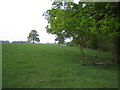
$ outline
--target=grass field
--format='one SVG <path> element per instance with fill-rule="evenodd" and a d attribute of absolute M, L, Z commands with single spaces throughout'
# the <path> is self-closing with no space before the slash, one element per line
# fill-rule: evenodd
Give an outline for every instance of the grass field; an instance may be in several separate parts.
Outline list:
<path fill-rule="evenodd" d="M 72 47 L 62 46 L 50 44 L 3 44 L 3 61 L 2 59 L 3 71 L 3 88 L 117 88 L 118 86 L 118 71 L 117 67 L 113 66 L 96 66 L 90 65 L 86 66 L 82 66 L 79 61 L 80 57 L 81 57 L 79 47 Z M 88 56 L 92 57 L 95 51 L 96 53 L 97 51 L 85 48 L 84 50 Z M 111 58 L 110 55 L 105 52 L 101 53 L 100 52 L 100 57 L 105 60 Z"/>

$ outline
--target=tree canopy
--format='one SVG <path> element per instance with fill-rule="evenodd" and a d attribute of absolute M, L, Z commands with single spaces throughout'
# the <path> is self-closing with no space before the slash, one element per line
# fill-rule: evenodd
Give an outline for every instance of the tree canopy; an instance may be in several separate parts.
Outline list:
<path fill-rule="evenodd" d="M 113 43 L 112 40 L 114 40 L 120 36 L 119 27 L 120 29 L 120 18 L 119 20 L 120 15 L 119 11 L 118 11 L 120 7 L 120 3 L 116 2 L 117 3 L 108 2 L 104 3 L 88 2 L 79 2 L 79 4 L 77 4 L 73 2 L 60 2 L 54 1 L 52 5 L 53 5 L 52 9 L 48 10 L 44 13 L 44 15 L 48 21 L 48 24 L 46 28 L 48 33 L 54 34 L 57 36 L 56 40 L 61 41 L 58 43 L 63 43 L 66 38 L 73 38 L 73 41 L 79 45 L 80 45 L 81 51 L 83 55 L 84 56 L 85 56 L 84 51 L 83 53 L 82 48 L 87 41 L 91 41 L 93 45 L 93 46 L 96 50 L 98 47 L 104 47 L 105 41 L 104 43 L 105 39 L 108 43 L 109 40 L 109 44 L 105 44 L 109 46 L 111 41 L 111 43 Z M 101 46 L 100 46 L 100 42 L 102 42 Z M 115 46 L 115 43 L 114 44 Z M 117 46 L 118 48 L 118 45 Z"/>
<path fill-rule="evenodd" d="M 38 42 L 40 42 L 40 39 L 37 37 L 40 35 L 38 35 L 36 30 L 32 30 L 29 34 L 28 39 L 28 41 L 33 41 L 33 45 L 35 41 Z"/>

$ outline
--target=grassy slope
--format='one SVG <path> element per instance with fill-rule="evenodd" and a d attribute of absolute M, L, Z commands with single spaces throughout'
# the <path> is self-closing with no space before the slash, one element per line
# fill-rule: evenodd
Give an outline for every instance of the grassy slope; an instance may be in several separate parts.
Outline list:
<path fill-rule="evenodd" d="M 41 44 L 34 44 L 36 45 L 30 44 L 3 44 L 3 87 L 6 88 L 27 88 L 25 87 L 34 88 L 82 88 L 117 88 L 118 84 L 117 80 L 118 76 L 117 67 L 107 66 L 108 67 L 98 66 L 81 66 L 79 63 L 79 59 L 80 57 L 79 52 L 79 48 L 75 47 L 68 47 L 55 45 Z M 90 57 L 94 51 L 89 49 L 85 49 L 85 51 Z M 104 58 L 108 58 L 110 57 L 106 54 L 102 57 Z"/>

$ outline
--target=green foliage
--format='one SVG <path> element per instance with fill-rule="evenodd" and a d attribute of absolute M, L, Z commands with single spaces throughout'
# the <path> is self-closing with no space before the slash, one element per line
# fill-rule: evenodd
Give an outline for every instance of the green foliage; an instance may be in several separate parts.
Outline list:
<path fill-rule="evenodd" d="M 79 54 L 79 47 L 69 47 L 51 44 L 3 44 L 2 63 L 2 82 L 3 88 L 118 88 L 118 67 L 112 66 L 92 66 L 94 65 L 88 66 L 82 66 L 79 61 L 79 57 L 83 57 Z M 83 51 L 90 57 L 92 57 L 94 53 L 98 52 L 97 50 L 87 49 L 87 48 Z M 107 53 L 103 52 L 99 54 L 99 57 L 103 58 L 103 60 L 107 60 L 112 57 Z M 83 63 L 90 63 L 90 59 L 89 61 Z"/>
<path fill-rule="evenodd" d="M 92 26 L 93 28 L 94 23 L 95 23 L 93 18 L 91 18 L 92 16 L 91 12 L 94 12 L 94 9 L 93 8 L 89 8 L 89 7 L 93 7 L 93 4 L 91 3 L 82 3 L 76 4 L 72 2 L 65 2 L 63 6 L 63 2 L 54 2 L 53 5 L 54 7 L 50 10 L 46 11 L 46 13 L 48 17 L 47 19 L 49 23 L 46 28 L 48 33 L 56 34 L 57 38 L 55 39 L 59 41 L 59 43 L 63 43 L 64 39 L 69 38 L 71 38 L 72 37 L 74 42 L 79 45 L 81 49 L 80 49 L 83 54 L 83 58 L 85 55 L 83 51 L 82 52 L 83 45 L 87 40 L 88 42 L 88 39 L 95 30 L 91 29 Z"/>
<path fill-rule="evenodd" d="M 116 54 L 118 53 L 118 49 L 120 49 L 120 43 L 119 45 L 120 35 L 119 29 L 120 27 L 120 12 L 118 11 L 120 7 L 120 3 L 115 3 L 109 2 L 105 3 L 85 2 L 79 2 L 79 4 L 76 4 L 72 2 L 54 2 L 51 10 L 46 11 L 47 19 L 49 23 L 46 28 L 48 33 L 55 34 L 57 37 L 56 41 L 57 40 L 60 42 L 58 43 L 63 43 L 64 39 L 72 37 L 74 42 L 79 45 L 81 49 L 80 49 L 83 54 L 84 57 L 85 55 L 83 51 L 82 52 L 83 46 L 85 46 L 90 47 L 94 49 L 100 49 L 106 51 L 110 51 L 115 55 L 120 56 L 120 55 Z M 117 42 L 113 42 L 114 39 Z M 117 48 L 114 48 L 115 47 Z"/>
<path fill-rule="evenodd" d="M 57 2 L 59 3 L 54 3 L 54 7 L 56 4 L 57 8 L 55 7 L 50 10 L 49 9 L 46 13 L 49 15 L 48 19 L 47 19 L 50 24 L 51 25 L 46 27 L 48 33 L 56 34 L 59 37 L 63 36 L 61 37 L 65 38 L 74 37 L 74 38 L 80 36 L 78 37 L 82 37 L 82 38 L 86 36 L 87 39 L 88 34 L 90 31 L 88 27 L 89 27 L 90 21 L 91 20 L 88 15 L 86 18 L 86 15 L 87 14 L 89 14 L 88 10 L 86 9 L 89 7 L 82 7 L 83 3 L 80 3 L 80 5 L 78 5 L 74 3 L 70 2 L 66 2 L 64 8 L 66 9 L 60 9 L 64 6 L 62 6 L 62 2 Z M 85 15 L 81 12 L 87 13 Z M 59 4 L 59 8 L 58 6 Z"/>
<path fill-rule="evenodd" d="M 28 41 L 33 41 L 34 44 L 34 41 L 39 42 L 40 42 L 39 38 L 37 37 L 40 35 L 38 35 L 36 30 L 32 30 L 29 34 L 28 39 Z"/>
<path fill-rule="evenodd" d="M 102 13 L 100 14 L 99 14 L 95 17 L 99 17 L 97 18 L 101 17 L 101 18 L 98 22 L 98 23 L 100 27 L 99 27 L 102 31 L 103 34 L 105 38 L 102 42 L 106 42 L 105 41 L 108 43 L 103 44 L 102 47 L 105 48 L 111 49 L 111 45 L 112 47 L 113 45 L 112 49 L 112 53 L 119 58 L 120 56 L 118 53 L 120 46 L 119 41 L 120 43 L 120 34 L 119 30 L 120 26 L 120 17 L 119 19 L 120 15 L 119 8 L 120 8 L 120 4 L 119 2 L 113 3 L 107 2 L 109 3 L 95 3 L 95 9 L 98 13 Z M 108 45 L 108 47 L 105 46 Z M 114 43 L 113 41 L 114 39 Z M 110 48 L 108 48 L 109 46 Z M 106 39 L 107 38 L 109 39 Z M 109 42 L 110 41 L 112 42 Z"/>
<path fill-rule="evenodd" d="M 58 37 L 54 40 L 59 42 L 57 43 L 59 44 L 63 44 L 65 42 L 63 37 L 61 36 L 62 37 Z"/>
<path fill-rule="evenodd" d="M 67 46 L 78 46 L 78 44 L 76 44 L 73 40 L 69 42 L 67 42 Z"/>

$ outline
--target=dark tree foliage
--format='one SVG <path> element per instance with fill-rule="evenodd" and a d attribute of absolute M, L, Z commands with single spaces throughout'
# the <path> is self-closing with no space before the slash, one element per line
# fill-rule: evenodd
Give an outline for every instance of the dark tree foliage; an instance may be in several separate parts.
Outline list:
<path fill-rule="evenodd" d="M 32 30 L 29 34 L 28 39 L 29 43 L 30 41 L 34 41 L 33 42 L 34 45 L 35 41 L 38 42 L 40 42 L 40 39 L 37 37 L 40 35 L 38 35 L 36 30 Z"/>

